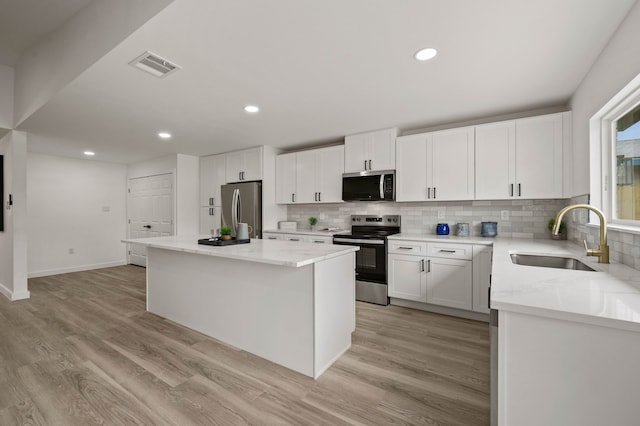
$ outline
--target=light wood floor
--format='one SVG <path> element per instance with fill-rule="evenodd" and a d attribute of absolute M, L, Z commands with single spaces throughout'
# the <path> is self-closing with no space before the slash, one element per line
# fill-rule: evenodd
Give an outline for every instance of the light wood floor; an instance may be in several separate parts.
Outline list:
<path fill-rule="evenodd" d="M 146 425 L 237 424 L 276 425 L 339 424 L 418 424 L 487 425 L 489 421 L 489 349 L 487 324 L 390 306 L 384 307 L 362 303 L 357 304 L 357 326 L 351 349 L 316 381 L 145 312 L 145 270 L 132 265 L 28 280 L 31 299 L 12 303 L 0 296 L 0 425 L 41 425 L 142 424 Z"/>

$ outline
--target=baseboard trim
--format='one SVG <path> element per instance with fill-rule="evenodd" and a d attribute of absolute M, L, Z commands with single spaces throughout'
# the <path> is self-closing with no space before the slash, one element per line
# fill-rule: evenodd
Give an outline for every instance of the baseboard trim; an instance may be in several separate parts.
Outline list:
<path fill-rule="evenodd" d="M 15 293 L 7 288 L 4 284 L 0 283 L 0 294 L 1 294 L 8 299 L 8 300 L 13 301 L 21 300 L 30 298 L 30 292 L 28 291 L 16 292 Z"/>
<path fill-rule="evenodd" d="M 28 274 L 28 278 L 37 278 L 39 277 L 55 275 L 67 273 L 78 272 L 96 269 L 126 265 L 127 263 L 126 259 L 121 259 L 123 260 L 94 264 L 84 265 L 72 267 L 30 272 Z"/>
<path fill-rule="evenodd" d="M 390 298 L 390 304 L 424 311 L 447 315 L 484 322 L 489 322 L 489 316 L 490 315 L 473 311 L 469 311 L 441 306 L 395 298 Z"/>

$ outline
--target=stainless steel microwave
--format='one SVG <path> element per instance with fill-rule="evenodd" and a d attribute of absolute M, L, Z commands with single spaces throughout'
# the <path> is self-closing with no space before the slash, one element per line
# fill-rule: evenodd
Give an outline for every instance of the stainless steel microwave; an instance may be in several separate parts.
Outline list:
<path fill-rule="evenodd" d="M 366 171 L 354 173 L 343 173 L 342 194 L 343 201 L 395 201 L 395 170 L 386 170 L 384 171 Z"/>

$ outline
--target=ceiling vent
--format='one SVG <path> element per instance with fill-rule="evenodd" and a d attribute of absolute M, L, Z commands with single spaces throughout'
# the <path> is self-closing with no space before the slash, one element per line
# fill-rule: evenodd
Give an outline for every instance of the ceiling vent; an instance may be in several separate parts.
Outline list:
<path fill-rule="evenodd" d="M 130 62 L 129 65 L 133 66 L 149 73 L 159 78 L 162 78 L 180 69 L 181 67 L 151 52 L 147 51 Z"/>

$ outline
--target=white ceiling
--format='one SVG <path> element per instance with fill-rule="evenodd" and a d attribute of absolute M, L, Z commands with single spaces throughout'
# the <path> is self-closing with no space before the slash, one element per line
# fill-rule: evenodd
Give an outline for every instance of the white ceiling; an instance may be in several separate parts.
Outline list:
<path fill-rule="evenodd" d="M 0 64 L 14 66 L 24 50 L 44 38 L 50 33 L 62 25 L 71 17 L 94 0 L 0 0 Z"/>
<path fill-rule="evenodd" d="M 95 150 L 97 160 L 127 163 L 174 153 L 204 155 L 264 144 L 288 149 L 337 141 L 347 134 L 394 126 L 407 130 L 565 104 L 636 0 L 617 0 L 613 8 L 611 0 L 401 0 L 337 0 L 315 1 L 285 0 L 176 0 L 81 75 L 18 127 L 29 133 L 29 150 L 65 156 L 80 156 L 85 149 Z M 181 71 L 160 80 L 126 64 L 147 49 L 182 66 Z M 436 47 L 440 53 L 432 62 L 420 63 L 411 57 L 421 47 Z M 170 142 L 159 141 L 155 134 L 164 129 L 175 135 Z M 262 111 L 251 116 L 242 110 L 246 104 L 258 104 Z"/>

